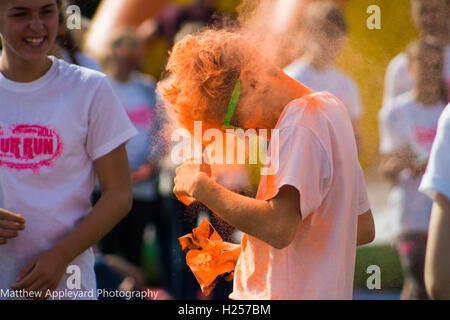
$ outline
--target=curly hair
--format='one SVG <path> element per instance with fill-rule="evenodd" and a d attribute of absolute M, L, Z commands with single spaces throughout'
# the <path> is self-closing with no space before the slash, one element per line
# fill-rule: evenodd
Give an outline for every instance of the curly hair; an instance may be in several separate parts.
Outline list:
<path fill-rule="evenodd" d="M 166 86 L 158 88 L 167 106 L 173 111 L 180 125 L 193 133 L 194 121 L 202 121 L 203 128 L 220 128 L 225 119 L 227 107 L 235 85 L 240 76 L 241 70 L 248 65 L 251 57 L 250 46 L 240 35 L 223 30 L 206 30 L 186 37 L 175 45 L 170 55 L 167 66 L 167 71 L 171 74 Z"/>

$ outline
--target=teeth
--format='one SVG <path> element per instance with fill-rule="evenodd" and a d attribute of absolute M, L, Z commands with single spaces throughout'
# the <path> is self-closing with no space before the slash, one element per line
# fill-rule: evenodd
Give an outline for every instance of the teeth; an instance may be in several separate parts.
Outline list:
<path fill-rule="evenodd" d="M 39 45 L 43 42 L 45 38 L 43 37 L 39 37 L 41 38 L 28 38 L 24 39 L 25 41 L 26 42 L 33 45 Z"/>

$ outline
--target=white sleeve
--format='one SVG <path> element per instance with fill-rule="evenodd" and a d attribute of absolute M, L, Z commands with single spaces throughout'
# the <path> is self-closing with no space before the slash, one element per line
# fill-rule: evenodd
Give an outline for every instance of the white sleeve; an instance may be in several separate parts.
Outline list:
<path fill-rule="evenodd" d="M 138 132 L 132 124 L 121 103 L 115 94 L 111 85 L 105 76 L 96 92 L 89 111 L 89 125 L 86 146 L 87 151 L 90 157 L 95 160 L 109 153 L 135 136 Z"/>
<path fill-rule="evenodd" d="M 331 181 L 332 171 L 331 161 L 330 157 L 319 140 L 311 130 L 305 127 L 289 127 L 280 131 L 279 147 L 279 151 L 274 153 L 279 155 L 278 161 L 279 165 L 278 170 L 273 177 L 275 186 L 277 187 L 275 194 L 267 195 L 271 198 L 275 196 L 279 189 L 284 185 L 290 185 L 294 187 L 299 191 L 300 197 L 300 207 L 303 220 L 311 213 L 320 206 L 329 189 Z"/>
<path fill-rule="evenodd" d="M 388 107 L 381 109 L 379 113 L 379 119 L 380 141 L 380 152 L 384 154 L 390 154 L 400 150 L 408 144 L 407 140 L 404 136 L 401 130 L 401 117 L 398 116 L 398 113 L 394 106 L 389 105 L 388 103 Z"/>
<path fill-rule="evenodd" d="M 450 103 L 446 108 L 439 121 L 438 130 L 431 152 L 427 168 L 420 185 L 419 190 L 426 194 L 432 198 L 436 197 L 436 192 L 438 192 L 450 199 L 450 108 Z"/>

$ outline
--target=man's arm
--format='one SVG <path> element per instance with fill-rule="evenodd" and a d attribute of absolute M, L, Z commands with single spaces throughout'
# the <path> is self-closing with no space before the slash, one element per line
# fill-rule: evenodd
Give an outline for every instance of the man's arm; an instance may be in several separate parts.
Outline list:
<path fill-rule="evenodd" d="M 373 241 L 375 237 L 375 227 L 372 213 L 370 209 L 368 211 L 358 216 L 357 237 L 357 246 L 367 244 Z"/>
<path fill-rule="evenodd" d="M 276 197 L 268 201 L 255 199 L 243 196 L 233 192 L 225 188 L 218 184 L 203 173 L 194 174 L 196 170 L 194 165 L 183 165 L 177 169 L 177 176 L 175 179 L 174 193 L 179 197 L 191 195 L 236 228 L 267 243 L 275 248 L 280 249 L 284 248 L 290 244 L 294 238 L 301 220 L 300 203 L 299 192 L 293 186 L 283 186 L 279 191 Z M 192 186 L 182 186 L 189 180 L 193 181 Z M 182 176 L 191 177 L 191 179 L 183 179 Z M 183 190 L 192 190 L 188 193 Z"/>
<path fill-rule="evenodd" d="M 433 205 L 429 229 L 426 253 L 425 272 L 425 280 L 427 291 L 431 298 L 436 299 L 450 299 L 450 213 L 450 200 L 438 192 Z"/>
<path fill-rule="evenodd" d="M 17 279 L 17 283 L 11 287 L 16 290 L 25 289 L 31 291 L 40 291 L 45 293 L 47 289 L 54 290 L 57 286 L 69 263 L 105 236 L 131 209 L 132 199 L 130 172 L 126 150 L 124 144 L 115 150 L 95 161 L 94 165 L 98 175 L 102 193 L 101 197 L 92 210 L 74 230 L 52 248 L 36 256 L 21 270 Z"/>

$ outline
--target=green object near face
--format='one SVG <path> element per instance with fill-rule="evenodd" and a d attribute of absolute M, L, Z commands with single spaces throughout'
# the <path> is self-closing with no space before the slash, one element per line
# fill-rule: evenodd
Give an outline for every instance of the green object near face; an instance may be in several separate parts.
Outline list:
<path fill-rule="evenodd" d="M 234 88 L 230 101 L 228 108 L 226 117 L 224 125 L 226 127 L 236 129 L 240 129 L 244 130 L 242 128 L 231 125 L 230 122 L 233 115 L 239 99 L 240 95 L 240 80 L 239 78 Z"/>

